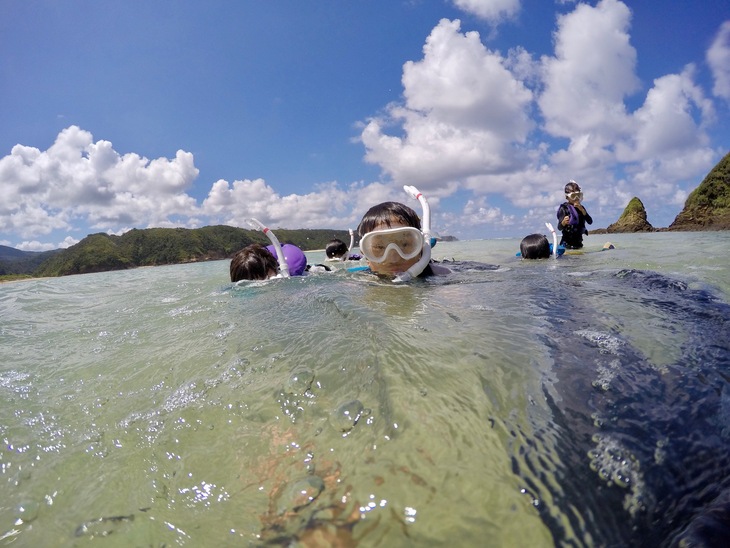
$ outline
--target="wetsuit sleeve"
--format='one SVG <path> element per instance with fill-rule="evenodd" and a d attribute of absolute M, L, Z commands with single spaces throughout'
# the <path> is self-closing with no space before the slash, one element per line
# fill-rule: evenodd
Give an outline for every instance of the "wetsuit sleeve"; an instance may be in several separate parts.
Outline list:
<path fill-rule="evenodd" d="M 562 220 L 565 216 L 567 214 L 565 210 L 565 205 L 561 204 L 558 209 L 557 212 L 557 226 L 558 230 L 562 232 L 564 228 L 562 224 Z"/>
<path fill-rule="evenodd" d="M 586 223 L 590 225 L 591 225 L 593 221 L 591 216 L 587 213 L 587 209 L 586 211 L 585 218 Z"/>

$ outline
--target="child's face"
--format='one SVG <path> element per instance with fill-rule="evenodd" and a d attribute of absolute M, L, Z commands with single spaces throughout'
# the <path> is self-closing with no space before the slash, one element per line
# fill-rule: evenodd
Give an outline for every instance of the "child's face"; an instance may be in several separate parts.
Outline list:
<path fill-rule="evenodd" d="M 406 271 L 420 260 L 421 255 L 420 253 L 415 257 L 409 259 L 405 259 L 398 254 L 395 250 L 391 249 L 387 252 L 384 262 L 377 262 L 367 261 L 369 266 L 372 271 L 379 275 L 392 276 L 402 273 Z M 409 227 L 410 225 L 403 223 L 392 223 L 391 226 L 383 225 L 379 225 L 371 232 L 376 232 L 382 230 Z"/>

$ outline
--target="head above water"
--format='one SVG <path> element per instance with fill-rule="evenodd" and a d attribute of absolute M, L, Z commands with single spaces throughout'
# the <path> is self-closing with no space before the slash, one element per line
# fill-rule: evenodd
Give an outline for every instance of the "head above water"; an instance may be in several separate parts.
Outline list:
<path fill-rule="evenodd" d="M 277 261 L 273 254 L 260 244 L 250 244 L 234 254 L 230 264 L 230 272 L 231 282 L 237 282 L 243 280 L 265 280 L 277 274 L 279 266 Z"/>
<path fill-rule="evenodd" d="M 566 199 L 571 202 L 578 202 L 582 201 L 583 197 L 582 189 L 574 180 L 570 180 L 565 186 L 564 190 Z"/>
<path fill-rule="evenodd" d="M 550 245 L 546 236 L 539 234 L 532 234 L 524 237 L 520 244 L 520 251 L 523 259 L 540 259 L 549 258 L 551 254 Z"/>
<path fill-rule="evenodd" d="M 325 251 L 327 258 L 331 259 L 340 258 L 344 256 L 348 251 L 348 246 L 342 241 L 336 238 L 330 241 L 326 246 Z"/>
<path fill-rule="evenodd" d="M 409 207 L 399 202 L 383 202 L 372 207 L 365 213 L 358 227 L 358 233 L 360 237 L 377 229 L 383 229 L 404 226 L 409 226 L 421 230 L 421 223 L 420 219 L 415 211 Z"/>
<path fill-rule="evenodd" d="M 421 230 L 421 222 L 416 212 L 408 206 L 398 202 L 383 202 L 372 207 L 365 213 L 358 227 L 358 233 L 361 239 L 367 234 L 385 230 L 409 227 Z M 368 264 L 373 272 L 380 275 L 393 276 L 405 272 L 419 261 L 421 255 L 420 251 L 416 256 L 410 257 L 411 253 L 399 253 L 394 249 L 390 249 L 382 260 L 374 261 L 368 260 Z M 392 234 L 393 238 L 397 238 L 398 234 Z"/>

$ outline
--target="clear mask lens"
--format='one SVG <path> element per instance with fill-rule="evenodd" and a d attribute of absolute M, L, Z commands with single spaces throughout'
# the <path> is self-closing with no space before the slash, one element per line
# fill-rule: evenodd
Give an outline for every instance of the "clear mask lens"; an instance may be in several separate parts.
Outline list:
<path fill-rule="evenodd" d="M 392 229 L 380 230 L 367 233 L 361 238 L 360 245 L 360 249 L 363 254 L 370 262 L 381 263 L 385 261 L 391 251 L 395 251 L 402 259 L 408 260 L 419 256 L 423 248 L 424 242 L 423 236 L 420 230 L 412 227 L 401 227 Z"/>
<path fill-rule="evenodd" d="M 566 198 L 569 200 L 574 201 L 582 201 L 583 199 L 583 195 L 582 191 L 577 191 L 579 192 L 573 192 L 566 194 Z"/>

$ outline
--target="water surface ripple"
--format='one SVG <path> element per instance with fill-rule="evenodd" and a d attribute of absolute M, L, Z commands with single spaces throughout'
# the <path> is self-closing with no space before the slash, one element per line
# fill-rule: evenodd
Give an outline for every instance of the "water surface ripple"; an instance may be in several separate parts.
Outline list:
<path fill-rule="evenodd" d="M 398 286 L 346 271 L 230 287 L 225 261 L 0 284 L 0 545 L 27 546 L 284 546 L 661 546 L 706 540 L 710 532 L 727 535 L 730 512 L 730 270 L 726 260 L 730 239 L 727 233 L 667 234 L 612 236 L 617 250 L 532 262 L 515 260 L 518 240 L 438 243 L 434 257 L 500 264 L 498 269 L 461 268 L 451 276 Z M 598 236 L 589 236 L 588 250 L 601 248 Z M 323 260 L 322 253 L 309 253 L 311 263 Z"/>

